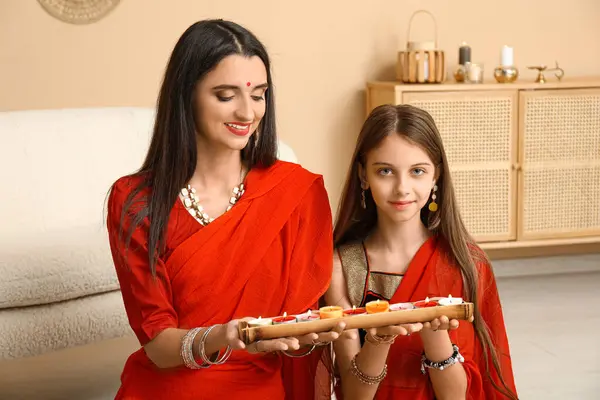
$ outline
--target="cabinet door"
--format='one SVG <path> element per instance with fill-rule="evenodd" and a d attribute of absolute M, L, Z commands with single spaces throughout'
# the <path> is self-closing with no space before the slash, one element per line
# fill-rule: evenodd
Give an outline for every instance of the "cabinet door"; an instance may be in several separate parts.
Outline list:
<path fill-rule="evenodd" d="M 459 208 L 464 221 L 468 230 L 478 242 L 506 241 L 516 239 L 516 203 L 517 183 L 516 179 L 517 143 L 517 90 L 487 92 L 481 91 L 447 92 L 412 92 L 403 94 L 403 102 L 424 109 L 432 115 L 440 132 L 449 163 Z"/>
<path fill-rule="evenodd" d="M 519 159 L 522 170 L 519 177 L 520 196 L 519 201 L 519 222 L 518 237 L 524 239 L 562 238 L 600 235 L 600 89 L 557 90 L 521 91 L 520 98 L 520 119 L 519 123 L 520 141 Z"/>

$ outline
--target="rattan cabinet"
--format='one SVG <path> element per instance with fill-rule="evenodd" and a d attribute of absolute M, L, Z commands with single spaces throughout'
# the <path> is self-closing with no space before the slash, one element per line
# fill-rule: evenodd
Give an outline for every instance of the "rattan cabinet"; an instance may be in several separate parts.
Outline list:
<path fill-rule="evenodd" d="M 368 82 L 367 87 L 367 113 L 380 104 L 410 104 L 427 110 L 434 118 L 442 136 L 449 162 L 460 209 L 468 229 L 478 242 L 494 258 L 543 254 L 600 251 L 600 79 L 582 79 L 577 81 L 549 83 L 477 84 L 407 85 L 394 82 Z"/>

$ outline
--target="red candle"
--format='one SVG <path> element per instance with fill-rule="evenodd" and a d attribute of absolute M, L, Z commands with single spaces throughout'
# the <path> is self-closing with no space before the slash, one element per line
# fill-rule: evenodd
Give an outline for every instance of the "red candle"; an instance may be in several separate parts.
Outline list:
<path fill-rule="evenodd" d="M 287 313 L 284 312 L 284 315 L 280 317 L 273 318 L 272 321 L 274 325 L 281 324 L 295 323 L 297 321 L 295 316 L 287 316 Z"/>
<path fill-rule="evenodd" d="M 424 301 L 418 301 L 414 303 L 415 307 L 420 308 L 434 307 L 438 305 L 437 301 L 431 300 L 427 297 Z"/>
<path fill-rule="evenodd" d="M 367 312 L 365 308 L 356 308 L 356 306 L 353 306 L 353 308 L 348 310 L 344 310 L 343 312 L 344 316 L 355 315 L 365 314 Z"/>

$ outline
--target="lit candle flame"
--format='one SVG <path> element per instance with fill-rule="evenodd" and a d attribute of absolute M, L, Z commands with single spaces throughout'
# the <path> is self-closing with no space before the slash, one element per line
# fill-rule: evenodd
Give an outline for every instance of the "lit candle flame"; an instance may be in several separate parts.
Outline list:
<path fill-rule="evenodd" d="M 354 304 L 352 308 L 353 311 L 356 310 L 356 306 Z"/>
<path fill-rule="evenodd" d="M 426 303 L 429 302 L 429 297 L 426 297 L 425 301 Z"/>
<path fill-rule="evenodd" d="M 310 311 L 309 309 L 307 314 L 309 318 L 311 315 L 311 310 Z"/>
<path fill-rule="evenodd" d="M 452 297 L 450 293 L 448 296 L 449 299 L 452 299 Z"/>
<path fill-rule="evenodd" d="M 259 316 L 258 319 L 259 321 L 261 318 L 261 316 Z"/>
<path fill-rule="evenodd" d="M 283 317 L 286 318 L 287 317 L 287 313 L 285 312 L 284 311 Z"/>

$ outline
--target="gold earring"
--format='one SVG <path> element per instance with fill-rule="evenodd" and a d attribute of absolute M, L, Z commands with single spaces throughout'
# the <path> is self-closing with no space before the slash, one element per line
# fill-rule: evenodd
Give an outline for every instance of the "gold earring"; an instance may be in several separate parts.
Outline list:
<path fill-rule="evenodd" d="M 366 209 L 366 201 L 365 190 L 362 190 L 361 195 L 361 205 L 363 209 Z"/>
<path fill-rule="evenodd" d="M 437 185 L 434 185 L 433 189 L 433 193 L 431 196 L 432 200 L 428 207 L 431 212 L 436 212 L 438 209 L 438 205 L 435 201 L 437 197 L 436 194 L 435 194 L 438 188 Z"/>

